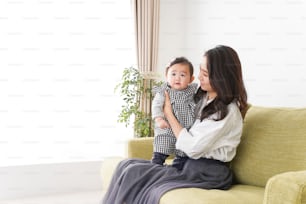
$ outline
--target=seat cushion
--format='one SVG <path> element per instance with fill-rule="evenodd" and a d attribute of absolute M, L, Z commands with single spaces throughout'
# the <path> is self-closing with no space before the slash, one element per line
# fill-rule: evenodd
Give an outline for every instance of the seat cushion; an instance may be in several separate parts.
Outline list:
<path fill-rule="evenodd" d="M 234 185 L 231 189 L 227 190 L 207 190 L 196 188 L 188 188 L 178 189 L 172 190 L 163 195 L 160 201 L 160 204 L 174 204 L 172 203 L 179 204 L 227 204 L 231 203 L 236 204 L 262 204 L 264 195 L 264 188 L 252 186 L 244 185 Z"/>

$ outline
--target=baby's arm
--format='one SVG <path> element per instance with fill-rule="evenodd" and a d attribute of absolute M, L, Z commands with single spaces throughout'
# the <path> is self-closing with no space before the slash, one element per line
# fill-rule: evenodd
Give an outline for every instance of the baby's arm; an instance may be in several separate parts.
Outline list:
<path fill-rule="evenodd" d="M 152 117 L 157 125 L 158 127 L 163 128 L 168 128 L 169 126 L 169 124 L 165 121 L 164 116 L 163 108 L 164 104 L 164 99 L 165 101 L 164 95 L 158 92 L 157 92 L 154 98 L 153 97 L 152 106 Z"/>

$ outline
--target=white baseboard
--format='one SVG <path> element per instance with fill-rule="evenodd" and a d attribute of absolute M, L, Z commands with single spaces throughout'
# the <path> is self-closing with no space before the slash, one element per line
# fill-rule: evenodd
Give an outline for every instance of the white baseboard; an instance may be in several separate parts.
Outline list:
<path fill-rule="evenodd" d="M 0 167 L 0 199 L 7 199 L 33 196 L 37 196 L 61 193 L 70 193 L 83 191 L 102 190 L 102 182 L 100 171 L 102 165 L 102 161 L 93 161 L 91 162 L 63 163 L 59 164 L 48 164 L 34 165 L 20 166 Z"/>

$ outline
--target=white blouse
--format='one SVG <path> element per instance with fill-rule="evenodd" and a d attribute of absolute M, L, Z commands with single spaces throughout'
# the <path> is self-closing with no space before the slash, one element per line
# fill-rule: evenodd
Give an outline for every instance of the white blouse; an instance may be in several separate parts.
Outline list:
<path fill-rule="evenodd" d="M 194 159 L 205 158 L 219 160 L 224 162 L 228 162 L 232 160 L 236 153 L 237 146 L 239 145 L 242 132 L 243 120 L 239 109 L 236 103 L 232 102 L 232 103 L 228 105 L 228 113 L 224 119 L 217 121 L 213 120 L 214 115 L 211 117 L 204 119 L 201 123 L 200 119 L 196 119 L 196 120 L 192 127 L 188 131 L 186 128 L 182 129 L 177 140 L 176 144 L 176 148 L 185 152 L 189 157 Z"/>

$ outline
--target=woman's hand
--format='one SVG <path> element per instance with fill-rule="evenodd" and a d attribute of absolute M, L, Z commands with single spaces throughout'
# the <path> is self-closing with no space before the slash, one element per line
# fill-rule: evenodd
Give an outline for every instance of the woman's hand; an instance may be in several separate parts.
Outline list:
<path fill-rule="evenodd" d="M 172 130 L 176 138 L 178 138 L 180 132 L 183 128 L 178 121 L 174 115 L 172 111 L 172 108 L 169 95 L 167 91 L 165 91 L 165 96 L 164 109 L 164 114 L 169 123 Z"/>
<path fill-rule="evenodd" d="M 169 95 L 167 91 L 165 91 L 165 95 L 164 110 L 164 114 L 166 118 L 167 118 L 172 115 L 173 115 L 172 108 Z"/>
<path fill-rule="evenodd" d="M 170 127 L 167 121 L 166 121 L 161 117 L 157 117 L 156 119 L 155 117 L 155 123 L 158 125 L 156 126 L 162 129 L 170 128 Z"/>

